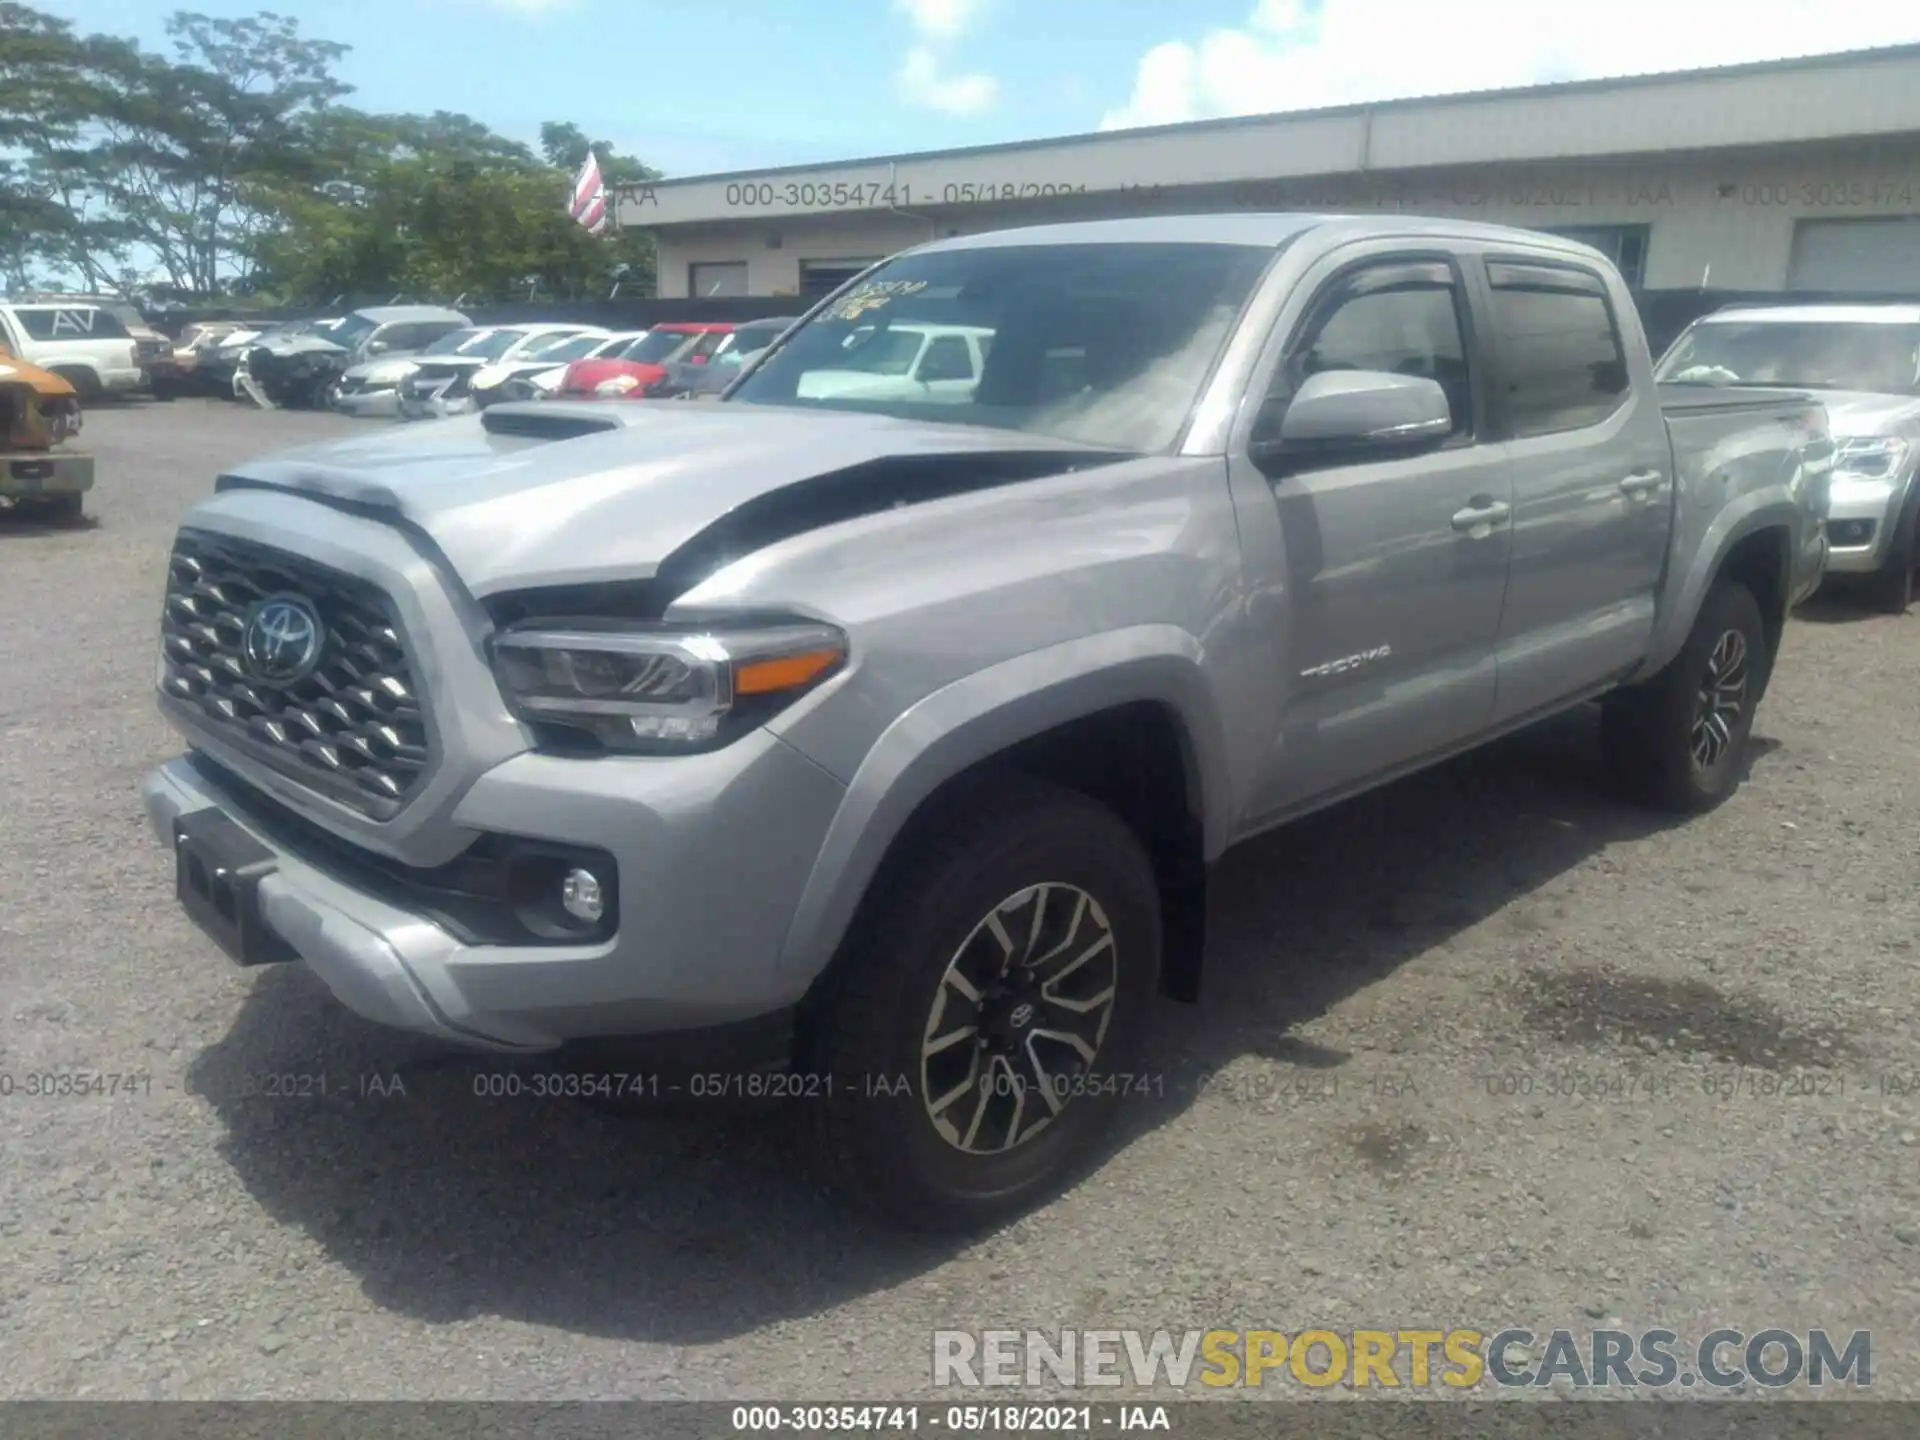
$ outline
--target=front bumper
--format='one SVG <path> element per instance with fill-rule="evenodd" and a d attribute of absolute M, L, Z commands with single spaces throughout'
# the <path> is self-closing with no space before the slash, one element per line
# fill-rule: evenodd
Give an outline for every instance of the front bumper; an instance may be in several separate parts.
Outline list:
<path fill-rule="evenodd" d="M 390 418 L 398 415 L 400 398 L 397 386 L 340 392 L 335 396 L 334 407 L 342 413 L 362 418 Z"/>
<path fill-rule="evenodd" d="M 9 500 L 36 499 L 46 496 L 83 493 L 90 490 L 94 483 L 94 457 L 86 454 L 54 453 L 0 455 L 0 496 Z"/>
<path fill-rule="evenodd" d="M 476 407 L 471 392 L 451 397 L 440 395 L 425 397 L 411 395 L 401 392 L 398 397 L 397 410 L 400 418 L 407 420 L 427 420 L 445 418 L 472 413 Z"/>
<path fill-rule="evenodd" d="M 1904 486 L 1888 482 L 1836 478 L 1831 489 L 1827 525 L 1830 547 L 1826 569 L 1831 573 L 1855 574 L 1879 571 L 1887 556 L 1889 542 L 1905 492 Z"/>
<path fill-rule="evenodd" d="M 844 791 L 837 780 L 764 731 L 710 754 L 666 759 L 568 759 L 523 753 L 482 774 L 461 799 L 450 822 L 469 838 L 486 833 L 594 847 L 613 855 L 618 871 L 620 929 L 611 940 L 591 945 L 466 943 L 445 926 L 369 891 L 246 786 L 185 756 L 148 775 L 141 791 L 155 835 L 171 848 L 176 816 L 217 808 L 273 854 L 273 870 L 257 882 L 260 916 L 342 1003 L 370 1021 L 484 1049 L 540 1052 L 574 1040 L 710 1031 L 778 1014 L 797 1003 L 811 977 L 781 971 L 779 960 L 789 924 Z"/>

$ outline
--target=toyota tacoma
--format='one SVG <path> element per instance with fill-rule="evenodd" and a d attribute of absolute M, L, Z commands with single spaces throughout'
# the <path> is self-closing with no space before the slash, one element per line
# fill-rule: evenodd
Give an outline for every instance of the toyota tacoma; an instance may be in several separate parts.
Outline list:
<path fill-rule="evenodd" d="M 638 1043 L 720 1067 L 779 1067 L 823 1172 L 850 1197 L 906 1225 L 969 1227 L 1028 1204 L 1070 1172 L 1122 1098 L 1158 994 L 1191 1002 L 1201 991 L 1209 871 L 1230 845 L 1568 707 L 1599 700 L 1612 769 L 1652 805 L 1701 812 L 1733 792 L 1790 607 L 1819 581 L 1830 439 L 1821 405 L 1795 392 L 1658 388 L 1629 291 L 1597 250 L 1517 229 L 1402 218 L 1234 215 L 1071 224 L 940 240 L 865 271 L 749 363 L 716 405 L 530 403 L 293 451 L 233 468 L 182 523 L 165 583 L 158 701 L 189 747 L 143 782 L 184 909 L 241 964 L 298 960 L 363 1017 L 492 1051 L 567 1054 Z M 981 361 L 969 387 L 841 388 L 898 331 Z"/>

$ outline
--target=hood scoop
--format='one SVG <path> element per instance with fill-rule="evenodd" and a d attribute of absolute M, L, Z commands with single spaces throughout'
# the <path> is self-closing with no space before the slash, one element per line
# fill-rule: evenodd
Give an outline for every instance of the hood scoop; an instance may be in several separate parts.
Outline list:
<path fill-rule="evenodd" d="M 491 407 L 482 413 L 482 425 L 488 434 L 536 440 L 557 441 L 620 429 L 621 421 L 613 415 L 588 411 L 583 406 L 562 408 L 540 405 L 504 405 Z"/>

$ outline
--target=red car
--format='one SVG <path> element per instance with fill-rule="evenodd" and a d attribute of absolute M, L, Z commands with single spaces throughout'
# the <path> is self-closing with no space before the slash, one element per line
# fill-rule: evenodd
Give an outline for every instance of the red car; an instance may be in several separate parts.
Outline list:
<path fill-rule="evenodd" d="M 703 364 L 736 327 L 730 323 L 669 323 L 656 326 L 624 348 L 611 354 L 575 361 L 569 367 L 555 398 L 643 398 L 648 388 L 665 379 L 669 362 Z"/>

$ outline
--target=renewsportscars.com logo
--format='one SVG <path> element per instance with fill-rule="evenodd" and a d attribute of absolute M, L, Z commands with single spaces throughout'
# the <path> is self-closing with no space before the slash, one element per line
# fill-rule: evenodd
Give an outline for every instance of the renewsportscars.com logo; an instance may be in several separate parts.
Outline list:
<path fill-rule="evenodd" d="M 1668 1328 L 1533 1331 L 1512 1327 L 1498 1330 L 1409 1328 L 1270 1330 L 1058 1330 L 934 1331 L 932 1339 L 933 1383 L 939 1387 L 1104 1386 L 1245 1387 L 1297 1384 L 1311 1389 L 1474 1388 L 1680 1389 L 1731 1390 L 1750 1384 L 1766 1388 L 1847 1386 L 1864 1390 L 1872 1385 L 1872 1332 L 1716 1329 L 1690 1343 Z"/>

